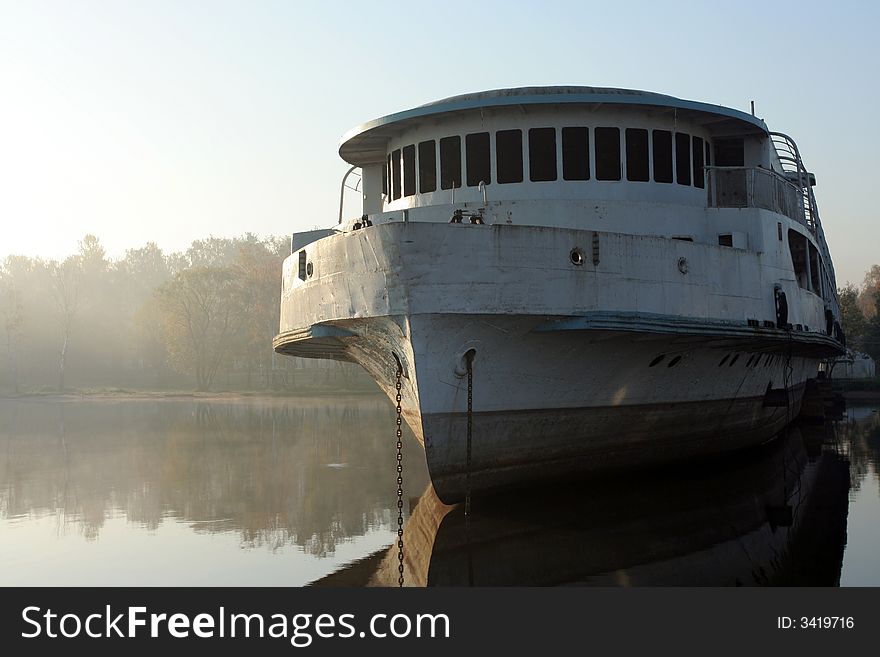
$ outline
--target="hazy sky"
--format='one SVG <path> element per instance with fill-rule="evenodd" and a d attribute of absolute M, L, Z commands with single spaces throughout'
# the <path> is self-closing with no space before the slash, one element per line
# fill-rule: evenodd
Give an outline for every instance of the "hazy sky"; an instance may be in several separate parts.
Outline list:
<path fill-rule="evenodd" d="M 454 94 L 510 86 L 566 84 L 637 88 L 748 110 L 750 99 L 771 129 L 792 134 L 819 182 L 816 191 L 839 282 L 860 281 L 869 264 L 880 263 L 880 228 L 873 176 L 880 147 L 877 124 L 880 5 L 872 2 L 549 2 L 338 2 L 200 1 L 0 0 L 0 258 L 12 252 L 55 257 L 73 252 L 85 232 L 97 234 L 112 257 L 152 239 L 167 251 L 184 249 L 193 239 L 210 235 L 279 234 L 336 223 L 339 183 L 347 166 L 337 155 L 338 139 L 348 128 L 376 117 Z"/>

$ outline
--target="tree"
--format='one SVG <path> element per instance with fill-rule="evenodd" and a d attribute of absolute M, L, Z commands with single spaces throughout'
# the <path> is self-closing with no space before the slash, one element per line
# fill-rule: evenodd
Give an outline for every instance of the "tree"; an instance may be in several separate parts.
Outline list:
<path fill-rule="evenodd" d="M 166 370 L 168 351 L 166 347 L 162 311 L 158 295 L 152 295 L 145 301 L 141 305 L 133 315 L 133 329 L 132 334 L 135 339 L 133 347 L 141 368 L 152 370 L 155 376 L 155 381 L 159 384 Z"/>
<path fill-rule="evenodd" d="M 841 323 L 847 339 L 847 343 L 854 349 L 860 349 L 867 326 L 867 322 L 858 302 L 859 292 L 853 283 L 849 283 L 843 288 L 838 290 L 838 297 L 841 314 Z"/>
<path fill-rule="evenodd" d="M 82 273 L 81 262 L 79 256 L 70 256 L 63 263 L 51 262 L 50 267 L 52 279 L 52 293 L 59 316 L 59 326 L 61 333 L 61 344 L 59 354 L 59 368 L 58 387 L 59 391 L 64 389 L 65 377 L 65 369 L 73 324 L 79 308 Z"/>
<path fill-rule="evenodd" d="M 91 234 L 86 234 L 82 240 L 78 242 L 81 269 L 87 276 L 91 276 L 96 278 L 106 271 L 108 263 L 105 258 L 105 251 L 101 245 L 99 239 L 95 236 Z"/>
<path fill-rule="evenodd" d="M 211 236 L 206 239 L 193 241 L 186 254 L 190 267 L 221 267 L 230 265 L 234 260 L 236 249 L 235 240 L 227 238 L 218 238 Z"/>
<path fill-rule="evenodd" d="M 870 319 L 875 316 L 876 310 L 875 295 L 880 293 L 880 265 L 874 264 L 866 273 L 858 300 L 859 306 L 866 319 Z"/>
<path fill-rule="evenodd" d="M 156 243 L 148 242 L 144 247 L 126 250 L 123 260 L 117 263 L 117 268 L 126 278 L 126 286 L 129 292 L 136 291 L 138 295 L 138 304 L 147 299 L 162 284 L 169 279 L 170 274 L 166 257 Z"/>
<path fill-rule="evenodd" d="M 15 282 L 7 272 L 0 272 L 0 318 L 4 331 L 11 383 L 15 392 L 19 391 L 18 370 L 18 351 L 24 320 L 24 312 L 20 290 L 15 286 Z"/>
<path fill-rule="evenodd" d="M 282 258 L 273 252 L 273 246 L 269 243 L 250 241 L 244 241 L 239 244 L 235 260 L 235 264 L 252 305 L 252 311 L 246 319 L 242 340 L 244 354 L 248 361 L 248 384 L 250 384 L 251 365 L 255 363 L 263 376 L 263 384 L 266 388 L 272 385 L 274 352 L 272 348 L 271 339 L 278 330 L 280 314 L 280 279 Z"/>
<path fill-rule="evenodd" d="M 163 317 L 163 330 L 168 348 L 171 365 L 181 373 L 193 374 L 199 391 L 208 390 L 231 345 L 242 329 L 250 308 L 251 301 L 236 270 L 229 267 L 196 267 L 180 272 L 158 290 L 158 298 Z"/>
<path fill-rule="evenodd" d="M 874 312 L 871 318 L 867 323 L 864 335 L 863 344 L 864 351 L 870 355 L 876 362 L 880 362 L 880 291 L 873 294 L 874 308 Z"/>

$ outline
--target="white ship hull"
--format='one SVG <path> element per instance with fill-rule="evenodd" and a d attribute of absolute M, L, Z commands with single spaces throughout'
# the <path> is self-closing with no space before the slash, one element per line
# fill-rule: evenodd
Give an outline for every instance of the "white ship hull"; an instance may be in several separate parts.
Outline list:
<path fill-rule="evenodd" d="M 748 293 L 773 285 L 761 277 L 779 277 L 752 252 L 642 236 L 537 227 L 396 223 L 325 238 L 310 246 L 321 269 L 282 301 L 282 325 L 290 328 L 276 337 L 276 349 L 293 355 L 354 361 L 362 364 L 393 400 L 398 360 L 402 367 L 402 414 L 423 446 L 437 495 L 447 502 L 463 498 L 468 479 L 473 492 L 584 472 L 657 464 L 734 449 L 769 439 L 797 415 L 805 380 L 815 377 L 820 357 L 835 350 L 830 338 L 818 331 L 794 332 L 726 320 L 723 316 L 772 318 L 772 295 Z M 467 383 L 465 354 L 473 349 L 473 433 L 470 469 L 467 465 Z M 593 266 L 571 267 L 567 260 L 573 245 L 598 253 Z M 799 305 L 803 323 L 821 324 L 822 306 Z M 719 271 L 729 272 L 720 295 Z M 687 274 L 677 267 L 681 257 L 688 260 Z"/>

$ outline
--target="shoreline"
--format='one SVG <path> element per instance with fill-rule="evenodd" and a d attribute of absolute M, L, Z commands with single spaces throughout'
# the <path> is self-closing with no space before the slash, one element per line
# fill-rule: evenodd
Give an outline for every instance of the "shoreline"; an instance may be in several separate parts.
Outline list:
<path fill-rule="evenodd" d="M 872 402 L 880 402 L 880 389 L 876 390 L 841 390 L 839 391 L 847 402 L 865 401 Z"/>
<path fill-rule="evenodd" d="M 185 401 L 205 401 L 288 400 L 297 400 L 332 397 L 361 397 L 384 396 L 379 389 L 347 388 L 305 388 L 287 391 L 267 390 L 222 390 L 216 391 L 168 390 L 104 389 L 92 389 L 56 391 L 0 392 L 0 401 Z M 834 392 L 841 394 L 847 402 L 880 402 L 880 387 L 861 388 L 858 384 L 855 389 L 849 389 L 845 386 L 834 386 Z"/>
<path fill-rule="evenodd" d="M 203 392 L 180 390 L 77 390 L 14 393 L 10 392 L 0 392 L 0 401 L 44 401 L 63 402 L 86 401 L 225 401 L 229 402 L 255 400 L 289 401 L 331 397 L 370 397 L 379 395 L 383 396 L 380 390 L 350 389 L 316 389 L 312 388 L 281 392 L 269 390 L 263 391 L 207 391 Z"/>

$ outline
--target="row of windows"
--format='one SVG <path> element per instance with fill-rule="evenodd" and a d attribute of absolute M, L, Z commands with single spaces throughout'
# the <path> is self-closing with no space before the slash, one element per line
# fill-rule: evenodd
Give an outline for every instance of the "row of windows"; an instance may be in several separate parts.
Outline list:
<path fill-rule="evenodd" d="M 704 186 L 704 165 L 710 164 L 710 145 L 701 138 L 686 133 L 657 130 L 650 130 L 627 127 L 624 131 L 626 180 L 648 182 L 653 169 L 653 182 Z M 561 131 L 562 179 L 568 181 L 590 180 L 592 174 L 599 181 L 618 181 L 622 179 L 621 132 L 618 127 L 597 127 L 593 129 L 595 173 L 590 170 L 590 129 L 586 127 L 563 127 Z M 388 157 L 383 173 L 383 192 L 393 200 L 416 194 L 417 151 L 418 155 L 418 193 L 436 192 L 438 181 L 436 141 L 430 140 L 394 150 Z M 533 182 L 555 181 L 559 179 L 557 160 L 557 129 L 549 127 L 529 129 L 527 135 L 529 150 L 528 166 L 529 180 Z M 495 132 L 495 153 L 497 182 L 502 184 L 524 182 L 523 130 L 512 129 Z M 466 184 L 471 187 L 492 182 L 489 131 L 465 135 L 465 162 Z M 462 141 L 459 135 L 439 139 L 439 185 L 442 190 L 462 187 Z"/>

